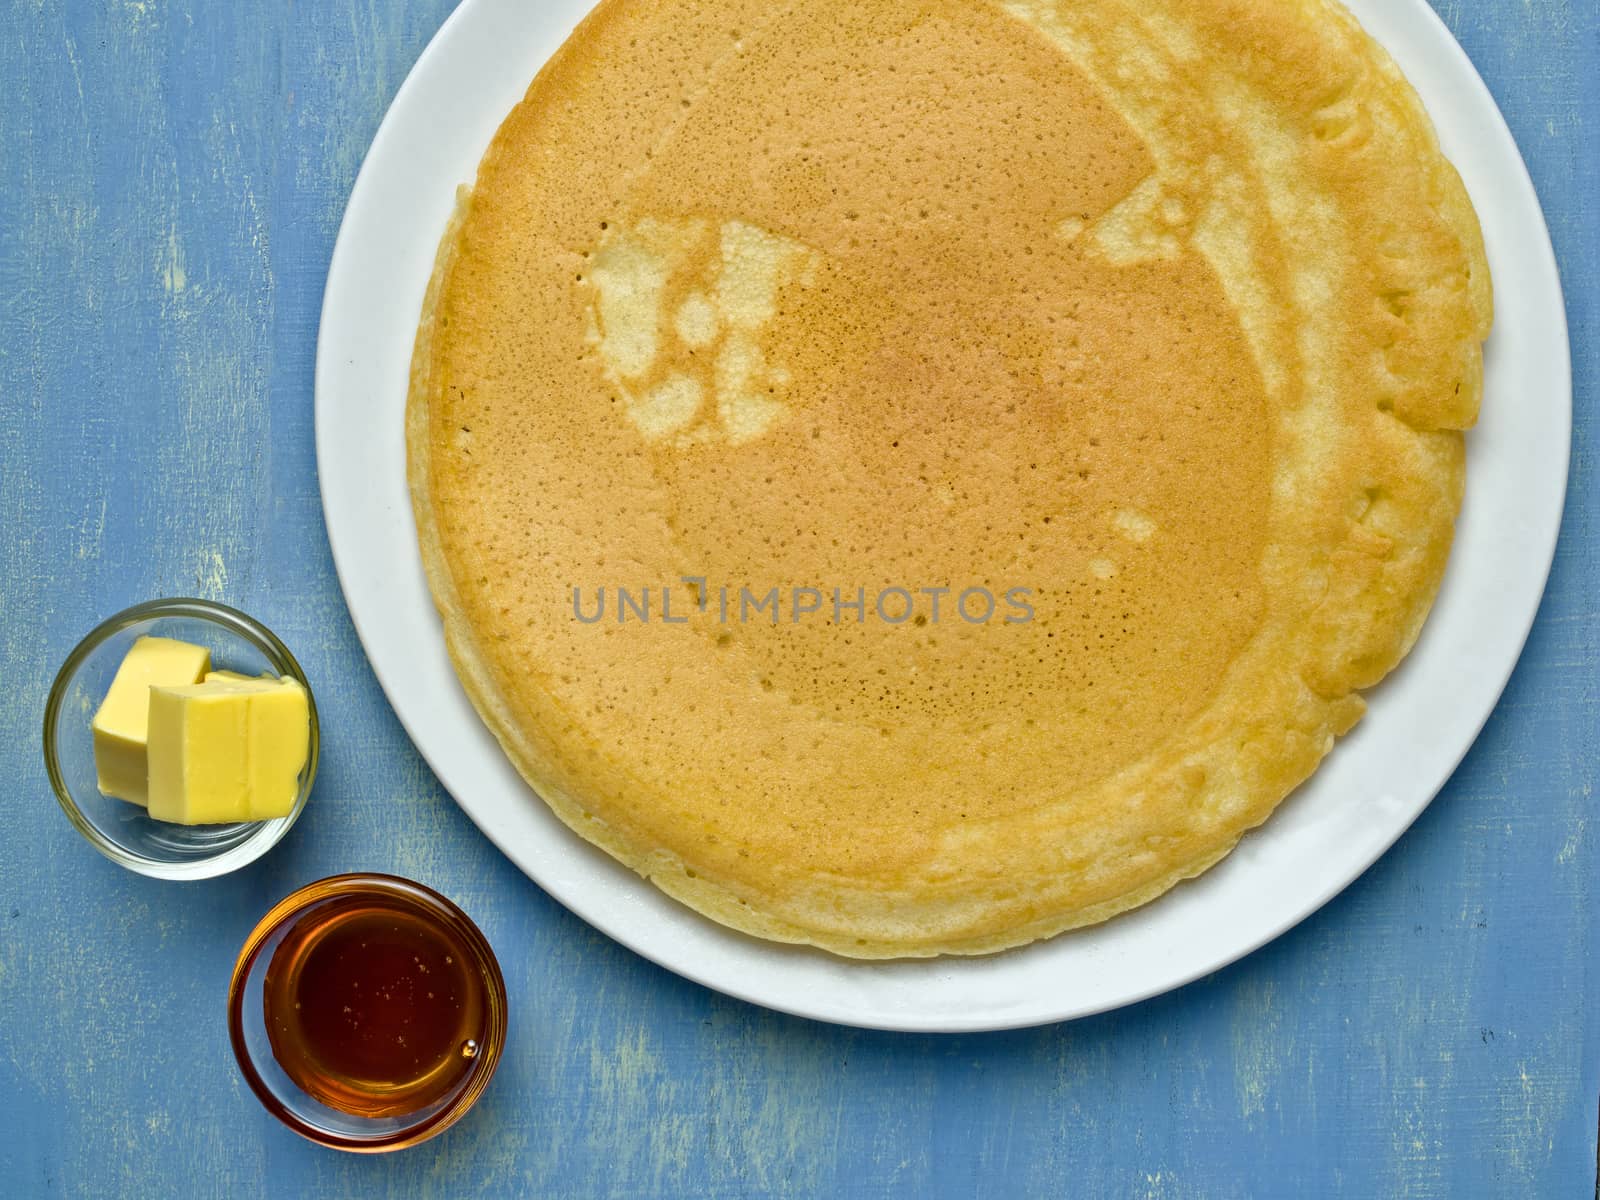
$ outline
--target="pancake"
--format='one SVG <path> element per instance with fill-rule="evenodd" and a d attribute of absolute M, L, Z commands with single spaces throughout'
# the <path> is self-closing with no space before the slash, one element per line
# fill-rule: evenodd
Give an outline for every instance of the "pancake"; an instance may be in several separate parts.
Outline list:
<path fill-rule="evenodd" d="M 545 67 L 498 131 L 444 236 L 418 330 L 407 419 L 410 480 L 422 555 L 462 686 L 530 786 L 568 826 L 697 911 L 746 933 L 861 958 L 992 952 L 1112 917 L 1211 867 L 1310 775 L 1416 638 L 1440 583 L 1464 486 L 1463 433 L 1477 413 L 1491 286 L 1475 215 L 1415 93 L 1346 11 L 1327 0 L 803 0 L 787 3 L 604 0 Z"/>

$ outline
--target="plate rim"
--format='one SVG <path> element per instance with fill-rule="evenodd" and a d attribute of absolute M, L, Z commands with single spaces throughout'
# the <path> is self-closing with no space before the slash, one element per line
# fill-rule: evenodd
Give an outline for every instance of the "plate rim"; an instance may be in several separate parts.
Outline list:
<path fill-rule="evenodd" d="M 1572 381 L 1570 333 L 1560 271 L 1544 213 L 1525 161 L 1495 99 L 1468 56 L 1427 0 L 1402 0 L 1389 15 L 1398 21 L 1421 20 L 1425 52 L 1442 52 L 1450 60 L 1443 70 L 1469 84 L 1470 98 L 1420 94 L 1437 124 L 1441 106 L 1486 108 L 1495 118 L 1480 137 L 1500 144 L 1494 155 L 1502 165 L 1516 164 L 1508 182 L 1516 203 L 1537 217 L 1527 233 L 1539 256 L 1533 272 L 1548 277 L 1548 300 L 1560 316 L 1548 333 L 1556 337 L 1561 353 L 1545 367 L 1554 371 L 1551 403 L 1560 422 L 1561 460 L 1553 512 L 1545 512 L 1525 562 L 1537 582 L 1523 611 L 1510 622 L 1504 662 L 1496 672 L 1484 708 L 1452 735 L 1453 749 L 1443 757 L 1436 782 L 1412 789 L 1427 795 L 1387 826 L 1383 835 L 1341 868 L 1337 879 L 1295 900 L 1280 916 L 1212 958 L 1149 985 L 1096 1001 L 1016 1014 L 922 1013 L 901 1008 L 857 1009 L 847 1002 L 773 994 L 733 973 L 710 970 L 625 928 L 627 922 L 573 897 L 569 880 L 553 880 L 549 871 L 538 872 L 489 816 L 458 794 L 446 756 L 419 726 L 388 662 L 394 648 L 383 645 L 363 599 L 355 531 L 348 530 L 338 483 L 335 396 L 341 394 L 336 350 L 350 263 L 386 157 L 405 136 L 404 125 L 411 104 L 473 22 L 492 22 L 498 10 L 510 9 L 532 23 L 552 18 L 502 0 L 464 0 L 443 21 L 393 97 L 367 151 L 345 207 L 328 268 L 318 328 L 314 386 L 316 462 L 324 522 L 345 605 L 369 663 L 394 713 L 442 786 L 488 839 L 540 888 L 583 921 L 659 966 L 721 993 L 791 1015 L 863 1028 L 913 1032 L 971 1032 L 1031 1027 L 1080 1018 L 1134 1004 L 1175 989 L 1244 958 L 1307 919 L 1362 876 L 1399 840 L 1446 786 L 1496 710 L 1540 613 L 1563 521 L 1572 452 Z M 825 953 L 757 941 L 717 927 L 720 932 L 750 944 L 757 955 Z M 953 960 L 958 964 L 1014 959 L 1051 944 L 1052 939 L 987 958 Z M 600 854 L 563 826 L 559 829 L 584 859 Z M 1363 11 L 1380 0 L 1350 0 L 1349 7 L 1371 28 Z M 631 882 L 676 907 L 678 903 L 630 874 Z M 578 20 L 590 10 L 589 0 L 571 0 Z M 905 960 L 934 970 L 951 959 Z M 846 969 L 870 976 L 875 964 L 849 963 Z M 430 594 L 426 595 L 426 621 L 439 625 Z M 478 715 L 457 687 L 456 704 L 467 706 L 475 723 Z M 408 497 L 400 521 L 412 524 Z M 608 857 L 601 866 L 627 871 Z M 571 27 L 562 15 L 562 39 Z M 409 365 L 411 336 L 403 344 Z M 526 802 L 545 808 L 530 792 Z M 426 258 L 431 266 L 434 246 L 428 244 Z M 1143 907 L 1153 909 L 1174 893 Z"/>

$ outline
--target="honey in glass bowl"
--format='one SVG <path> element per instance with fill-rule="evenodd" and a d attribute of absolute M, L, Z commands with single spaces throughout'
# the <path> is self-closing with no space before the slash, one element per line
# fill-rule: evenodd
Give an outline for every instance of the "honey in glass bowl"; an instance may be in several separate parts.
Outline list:
<path fill-rule="evenodd" d="M 240 955 L 230 995 L 230 1030 L 242 1071 L 266 1107 L 295 1131 L 320 1143 L 356 1151 L 388 1150 L 422 1141 L 452 1124 L 481 1094 L 497 1062 L 507 1027 L 504 983 L 487 941 L 464 913 L 429 888 L 390 875 L 337 876 L 308 886 L 277 905 L 259 924 Z"/>
<path fill-rule="evenodd" d="M 352 896 L 297 920 L 271 957 L 264 983 L 264 1018 L 275 1059 L 309 1095 L 334 1108 L 370 1117 L 405 1116 L 437 1102 L 457 1087 L 473 1066 L 485 1022 L 486 995 L 482 980 L 471 968 L 471 950 L 449 931 L 393 898 Z"/>

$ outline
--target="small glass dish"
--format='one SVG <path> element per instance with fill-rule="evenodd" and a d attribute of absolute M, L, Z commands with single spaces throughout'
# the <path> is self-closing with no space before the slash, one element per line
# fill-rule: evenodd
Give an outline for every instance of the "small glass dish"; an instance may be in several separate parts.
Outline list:
<path fill-rule="evenodd" d="M 312 789 L 318 761 L 319 733 L 316 706 L 304 673 L 287 648 L 270 630 L 234 608 L 199 598 L 161 599 L 134 606 L 102 622 L 77 644 L 62 666 L 46 701 L 42 739 L 47 772 L 63 811 L 86 840 L 112 860 L 129 869 L 151 877 L 176 880 L 204 879 L 230 872 L 258 859 L 282 838 L 302 812 Z M 273 820 L 216 825 L 185 826 L 154 820 L 140 806 L 103 795 L 98 789 L 91 722 L 131 644 L 143 635 L 170 637 L 210 648 L 213 668 L 253 675 L 288 676 L 306 687 L 310 717 L 309 748 L 294 806 L 288 816 Z"/>
<path fill-rule="evenodd" d="M 496 957 L 480 929 L 451 901 L 419 883 L 384 874 L 345 874 L 308 884 L 275 905 L 254 928 L 239 954 L 228 992 L 229 1037 L 242 1074 L 263 1105 L 288 1128 L 321 1146 L 361 1153 L 378 1153 L 413 1146 L 446 1130 L 471 1108 L 491 1081 L 504 1046 L 508 1021 L 505 984 Z M 425 1093 L 404 1090 L 414 1081 L 357 1079 L 328 1065 L 342 1051 L 373 1069 L 373 1046 L 383 1046 L 386 1059 L 418 1049 L 431 1038 L 435 1049 L 420 1068 L 407 1063 L 417 1080 L 435 1084 Z M 442 989 L 432 1025 L 400 997 L 415 1001 L 420 987 Z M 413 1035 L 406 1051 L 393 1050 L 390 1036 L 404 1029 Z M 375 973 L 359 976 L 349 959 L 362 959 Z M 317 1040 L 293 1036 L 294 1028 L 319 1031 Z M 416 1103 L 389 1103 L 397 1097 L 412 1097 Z M 328 1004 L 345 1002 L 341 1017 Z"/>

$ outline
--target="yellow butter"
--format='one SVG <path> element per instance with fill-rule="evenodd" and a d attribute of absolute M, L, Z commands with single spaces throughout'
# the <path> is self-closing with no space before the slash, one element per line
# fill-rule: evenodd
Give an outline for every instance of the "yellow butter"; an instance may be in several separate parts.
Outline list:
<path fill-rule="evenodd" d="M 149 812 L 156 819 L 190 825 L 260 820 L 286 816 L 292 810 L 309 750 L 309 710 L 305 689 L 291 679 L 219 679 L 183 686 L 153 688 L 150 693 L 149 742 Z"/>
<path fill-rule="evenodd" d="M 276 683 L 277 679 L 270 675 L 252 676 L 226 669 L 217 669 L 206 672 L 202 682 L 245 682 L 254 683 L 261 682 Z"/>
<path fill-rule="evenodd" d="M 98 789 L 105 795 L 142 805 L 147 803 L 147 737 L 150 687 L 192 685 L 201 679 L 210 668 L 210 650 L 174 639 L 148 636 L 136 639 L 121 663 L 106 696 L 93 718 L 92 727 Z"/>
<path fill-rule="evenodd" d="M 252 820 L 263 820 L 288 816 L 299 793 L 299 781 L 309 753 L 309 706 L 306 691 L 298 682 L 286 678 L 267 682 L 250 699 L 250 810 Z"/>

